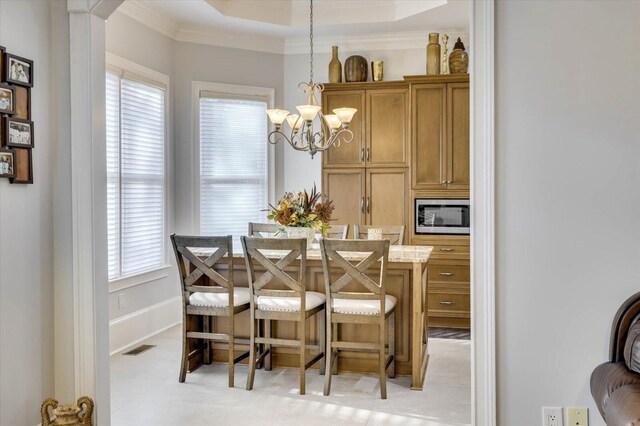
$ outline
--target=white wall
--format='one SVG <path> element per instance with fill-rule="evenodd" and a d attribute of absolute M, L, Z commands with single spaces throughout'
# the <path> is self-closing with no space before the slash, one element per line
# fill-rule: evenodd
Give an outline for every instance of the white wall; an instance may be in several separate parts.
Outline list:
<path fill-rule="evenodd" d="M 357 51 L 339 51 L 339 58 L 343 66 L 347 58 L 352 55 L 361 55 L 368 59 L 369 63 L 373 60 L 384 60 L 384 80 L 402 80 L 405 75 L 425 74 L 426 64 L 426 41 L 425 47 L 420 49 L 408 49 Z M 310 189 L 315 182 L 320 189 L 322 177 L 321 169 L 322 155 L 318 153 L 312 160 L 308 153 L 296 151 L 286 144 L 284 152 L 285 171 L 284 176 L 284 190 L 289 191 L 297 191 L 303 189 Z M 284 105 L 276 106 L 296 113 L 295 106 L 301 104 L 305 99 L 304 95 L 296 88 L 299 82 L 309 80 L 309 54 L 286 54 L 284 61 Z M 314 57 L 314 81 L 319 82 L 328 82 L 328 65 L 331 59 L 331 52 L 315 52 Z M 461 34 L 464 42 L 468 45 L 468 38 L 467 34 Z M 455 39 L 452 35 L 449 41 L 449 52 Z M 371 79 L 369 66 L 369 81 Z"/>
<path fill-rule="evenodd" d="M 194 151 L 197 141 L 193 134 L 191 87 L 192 81 L 198 81 L 275 88 L 275 105 L 283 104 L 283 55 L 222 47 L 181 42 L 176 42 L 175 55 L 175 83 L 176 102 L 175 127 L 176 149 L 175 153 L 176 175 L 176 219 L 177 232 L 186 233 L 200 233 L 194 222 L 194 208 L 193 189 L 197 183 L 193 176 Z M 284 147 L 281 145 L 276 147 L 275 170 L 276 174 L 275 190 L 277 195 L 283 191 Z"/>
<path fill-rule="evenodd" d="M 168 121 L 169 125 L 167 134 L 168 142 L 167 152 L 168 164 L 168 182 L 167 217 L 169 234 L 175 231 L 174 200 L 175 184 L 174 173 L 174 136 L 173 132 L 176 92 L 174 86 L 174 41 L 163 35 L 116 11 L 107 21 L 106 30 L 106 48 L 107 52 L 165 75 L 170 78 L 169 95 Z M 111 321 L 124 316 L 175 297 L 179 296 L 178 275 L 175 266 L 175 258 L 170 245 L 170 241 L 167 235 L 166 244 L 167 263 L 173 267 L 164 270 L 163 278 L 150 280 L 128 288 L 116 291 L 109 291 L 109 317 Z M 111 336 L 112 350 L 118 348 L 113 346 L 114 336 Z"/>
<path fill-rule="evenodd" d="M 53 294 L 53 163 L 54 141 L 51 135 L 53 111 L 56 106 L 51 100 L 50 91 L 52 87 L 50 42 L 51 30 L 50 2 L 0 0 L 0 43 L 10 52 L 34 60 L 34 87 L 32 91 L 32 117 L 34 122 L 35 146 L 33 153 L 34 185 L 10 185 L 7 179 L 0 180 L 0 425 L 36 425 L 39 421 L 39 407 L 43 399 L 54 394 L 53 338 L 54 331 Z"/>
<path fill-rule="evenodd" d="M 633 1 L 498 1 L 496 19 L 497 145 L 498 353 L 499 425 L 541 425 L 541 405 L 589 406 L 591 425 L 604 425 L 590 396 L 589 377 L 595 366 L 606 360 L 611 320 L 621 302 L 640 289 L 640 221 L 635 219 L 640 208 L 640 85 L 637 74 L 640 67 L 640 3 Z"/>

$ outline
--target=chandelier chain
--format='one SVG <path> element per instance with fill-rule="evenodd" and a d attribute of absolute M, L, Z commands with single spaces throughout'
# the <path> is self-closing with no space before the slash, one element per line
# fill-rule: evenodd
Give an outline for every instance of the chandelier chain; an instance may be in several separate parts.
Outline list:
<path fill-rule="evenodd" d="M 310 81 L 313 82 L 313 49 L 313 0 L 310 0 Z"/>

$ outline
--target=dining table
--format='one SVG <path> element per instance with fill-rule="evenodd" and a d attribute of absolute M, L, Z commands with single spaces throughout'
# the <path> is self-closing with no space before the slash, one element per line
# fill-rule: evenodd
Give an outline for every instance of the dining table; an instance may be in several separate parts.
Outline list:
<path fill-rule="evenodd" d="M 427 286 L 427 270 L 432 246 L 391 245 L 389 249 L 386 280 L 386 293 L 396 297 L 396 375 L 411 376 L 411 390 L 422 390 L 429 359 L 428 343 Z M 318 243 L 313 243 L 308 246 L 306 255 L 305 284 L 307 290 L 325 293 L 325 286 L 321 252 Z M 338 370 L 363 373 L 377 373 L 378 363 L 377 354 L 340 351 L 338 358 Z M 209 355 L 204 357 L 205 347 L 194 338 L 190 348 L 189 370 L 193 371 L 204 363 L 205 359 L 225 363 L 228 359 L 225 345 L 213 344 Z M 376 341 L 377 331 L 374 326 L 359 324 L 343 324 L 338 331 L 340 339 L 359 342 Z M 241 247 L 234 247 L 232 264 L 234 287 L 248 287 L 246 264 Z M 289 348 L 273 348 L 273 367 L 298 368 L 299 356 L 296 351 Z M 275 337 L 286 339 L 295 338 L 296 330 L 293 323 L 276 321 L 271 331 Z M 247 311 L 237 315 L 235 322 L 235 335 L 248 337 L 250 317 Z M 289 252 L 276 250 L 260 250 L 268 259 L 279 260 Z M 370 253 L 350 252 L 344 256 L 348 261 L 356 263 L 366 258 Z M 212 318 L 211 331 L 225 333 L 227 325 L 225 321 Z M 374 278 L 379 277 L 381 261 L 377 261 L 367 269 L 366 274 Z M 316 341 L 318 328 L 316 321 L 308 321 L 310 341 Z M 205 249 L 193 249 L 194 254 L 204 259 L 213 252 Z M 228 262 L 223 262 L 215 267 L 221 274 L 225 274 Z M 293 275 L 299 268 L 299 259 L 288 266 Z M 193 317 L 187 327 L 199 327 L 201 319 Z M 337 278 L 343 275 L 342 269 L 331 268 L 329 272 Z M 264 270 L 256 266 L 255 270 L 258 277 Z M 247 348 L 237 344 L 238 351 Z M 352 291 L 360 291 L 360 287 L 354 287 Z M 348 285 L 343 291 L 350 291 Z"/>

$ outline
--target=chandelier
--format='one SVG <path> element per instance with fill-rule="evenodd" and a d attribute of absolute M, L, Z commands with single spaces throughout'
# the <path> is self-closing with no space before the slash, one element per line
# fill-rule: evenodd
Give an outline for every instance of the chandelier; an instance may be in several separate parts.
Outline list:
<path fill-rule="evenodd" d="M 321 107 L 317 102 L 316 95 L 321 93 L 324 89 L 323 83 L 314 83 L 313 78 L 313 0 L 310 0 L 310 82 L 302 82 L 298 85 L 298 89 L 306 94 L 306 104 L 296 106 L 299 114 L 290 114 L 288 110 L 274 109 L 268 109 L 267 113 L 275 128 L 268 136 L 269 143 L 276 144 L 284 139 L 296 150 L 309 152 L 312 158 L 317 152 L 326 150 L 333 146 L 339 147 L 341 142 L 350 143 L 353 139 L 353 132 L 347 127 L 358 109 L 345 107 L 333 109 L 333 114 L 322 114 Z M 319 116 L 321 131 L 314 132 L 313 121 Z M 283 131 L 283 125 L 285 119 L 290 129 L 289 137 Z"/>

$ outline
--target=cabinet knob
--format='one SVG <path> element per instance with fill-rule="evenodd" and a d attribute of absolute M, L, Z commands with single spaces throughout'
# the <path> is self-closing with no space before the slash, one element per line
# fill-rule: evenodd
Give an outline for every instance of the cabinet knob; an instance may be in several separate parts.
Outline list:
<path fill-rule="evenodd" d="M 442 184 L 446 184 L 447 182 L 448 181 L 444 180 L 440 183 Z"/>
<path fill-rule="evenodd" d="M 361 149 L 360 158 L 360 162 L 364 162 L 364 148 Z"/>
<path fill-rule="evenodd" d="M 456 303 L 452 301 L 440 301 L 439 303 L 443 305 L 453 305 Z"/>
<path fill-rule="evenodd" d="M 448 247 L 443 247 L 439 249 L 440 251 L 445 252 L 449 252 L 453 251 L 453 249 Z"/>
<path fill-rule="evenodd" d="M 444 276 L 452 276 L 455 274 L 451 272 L 440 272 L 439 275 Z"/>

